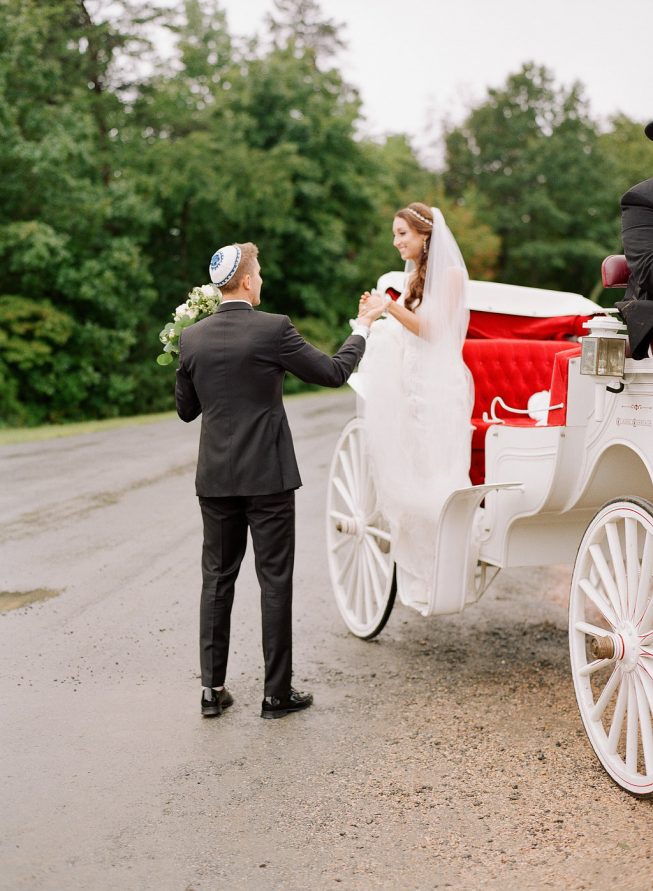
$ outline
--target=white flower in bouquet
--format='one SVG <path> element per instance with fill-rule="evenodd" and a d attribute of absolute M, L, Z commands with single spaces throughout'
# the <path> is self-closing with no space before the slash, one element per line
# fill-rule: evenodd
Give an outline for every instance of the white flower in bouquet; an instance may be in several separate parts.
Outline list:
<path fill-rule="evenodd" d="M 157 358 L 157 364 L 166 365 L 173 363 L 174 355 L 179 353 L 179 338 L 182 330 L 197 321 L 215 312 L 220 304 L 222 297 L 221 291 L 214 284 L 207 284 L 193 288 L 189 293 L 187 300 L 178 306 L 173 314 L 173 322 L 168 322 L 159 334 L 159 339 L 164 346 L 163 351 Z"/>

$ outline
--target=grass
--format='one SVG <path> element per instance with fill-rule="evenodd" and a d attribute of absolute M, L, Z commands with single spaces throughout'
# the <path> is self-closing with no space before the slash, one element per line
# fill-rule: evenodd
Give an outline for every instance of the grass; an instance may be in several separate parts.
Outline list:
<path fill-rule="evenodd" d="M 0 446 L 48 440 L 64 437 L 100 432 L 107 430 L 130 426 L 147 424 L 178 417 L 175 411 L 80 422 L 76 422 L 54 425 L 45 425 L 28 428 L 0 428 Z M 327 395 L 339 392 L 339 390 L 328 390 L 320 389 L 315 392 L 302 392 L 284 395 L 284 400 L 299 398 L 308 395 Z"/>
<path fill-rule="evenodd" d="M 13 444 L 47 440 L 69 436 L 100 432 L 111 429 L 151 423 L 176 417 L 175 411 L 91 421 L 77 422 L 54 425 L 46 425 L 29 428 L 22 428 L 0 429 L 0 446 Z"/>

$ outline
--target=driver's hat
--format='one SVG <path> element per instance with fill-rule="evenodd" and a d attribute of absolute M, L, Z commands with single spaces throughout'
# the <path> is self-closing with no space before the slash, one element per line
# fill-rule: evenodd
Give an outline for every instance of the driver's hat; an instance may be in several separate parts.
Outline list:
<path fill-rule="evenodd" d="M 653 140 L 653 121 L 652 121 L 646 125 L 644 129 L 644 131 L 647 137 L 651 140 Z"/>

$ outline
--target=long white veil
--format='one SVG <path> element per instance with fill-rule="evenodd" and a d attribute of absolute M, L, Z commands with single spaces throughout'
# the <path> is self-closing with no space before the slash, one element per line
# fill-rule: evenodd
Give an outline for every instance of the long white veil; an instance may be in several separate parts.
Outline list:
<path fill-rule="evenodd" d="M 413 334 L 392 317 L 374 323 L 361 369 L 365 395 L 364 417 L 370 459 L 379 499 L 379 508 L 391 526 L 393 553 L 403 577 L 398 590 L 403 599 L 417 606 L 428 601 L 437 524 L 444 503 L 453 490 L 468 485 L 471 448 L 471 417 L 474 399 L 472 378 L 461 357 L 469 319 L 466 296 L 468 275 L 458 246 L 438 208 L 433 208 L 433 231 L 431 235 L 423 299 L 416 311 L 420 326 L 419 337 Z"/>

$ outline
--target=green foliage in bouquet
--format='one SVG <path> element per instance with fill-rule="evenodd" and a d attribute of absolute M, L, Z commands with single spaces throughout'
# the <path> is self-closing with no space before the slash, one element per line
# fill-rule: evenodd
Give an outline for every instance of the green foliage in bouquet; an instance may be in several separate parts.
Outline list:
<path fill-rule="evenodd" d="M 159 339 L 163 345 L 163 351 L 157 358 L 157 363 L 162 366 L 170 365 L 179 353 L 179 344 L 181 333 L 185 328 L 215 312 L 220 304 L 222 295 L 219 289 L 211 284 L 194 287 L 189 293 L 186 301 L 178 306 L 173 315 L 173 321 L 166 324 L 159 334 Z"/>

